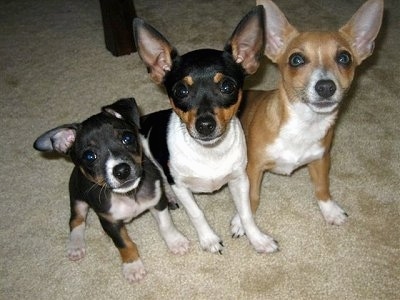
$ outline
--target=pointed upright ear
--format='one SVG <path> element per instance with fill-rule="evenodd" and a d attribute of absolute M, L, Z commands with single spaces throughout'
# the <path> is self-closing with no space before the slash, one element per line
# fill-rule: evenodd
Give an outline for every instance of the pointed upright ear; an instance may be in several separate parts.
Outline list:
<path fill-rule="evenodd" d="M 232 55 L 237 63 L 241 64 L 247 74 L 252 74 L 256 72 L 260 63 L 260 58 L 264 49 L 264 10 L 262 6 L 257 6 L 248 13 L 239 23 L 225 47 L 225 51 L 231 51 Z"/>
<path fill-rule="evenodd" d="M 136 126 L 138 128 L 140 128 L 140 115 L 138 107 L 134 98 L 124 98 L 126 99 L 121 99 L 117 101 L 110 105 L 102 107 L 102 111 L 111 115 L 119 119 L 124 120 L 129 123 Z"/>
<path fill-rule="evenodd" d="M 361 6 L 348 22 L 348 23 L 338 30 L 344 34 L 351 44 L 358 63 L 359 64 L 365 59 L 372 54 L 374 47 L 374 41 L 380 29 L 382 21 L 384 6 L 384 0 L 369 0 Z"/>
<path fill-rule="evenodd" d="M 147 67 L 152 79 L 158 84 L 162 83 L 166 73 L 171 70 L 172 64 L 172 56 L 176 55 L 176 51 L 164 37 L 154 28 L 139 18 L 135 18 L 133 22 L 134 38 L 137 50 L 140 57 Z"/>
<path fill-rule="evenodd" d="M 265 10 L 265 30 L 266 38 L 265 55 L 275 63 L 284 52 L 287 46 L 294 36 L 298 35 L 298 31 L 290 24 L 285 16 L 275 3 L 270 0 L 257 0 L 257 4 L 262 5 Z"/>
<path fill-rule="evenodd" d="M 57 127 L 48 131 L 44 133 L 36 139 L 33 146 L 36 150 L 44 152 L 57 152 L 63 154 L 67 154 L 69 150 L 73 145 L 75 141 L 77 131 L 79 127 L 79 123 L 71 123 L 73 124 L 68 124 Z"/>

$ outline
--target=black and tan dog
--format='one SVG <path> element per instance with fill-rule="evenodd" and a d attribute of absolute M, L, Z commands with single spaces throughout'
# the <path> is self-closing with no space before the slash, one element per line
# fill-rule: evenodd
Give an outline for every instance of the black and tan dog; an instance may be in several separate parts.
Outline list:
<path fill-rule="evenodd" d="M 221 252 L 223 246 L 221 240 L 208 224 L 204 215 L 196 203 L 192 193 L 209 193 L 217 190 L 228 183 L 240 220 L 232 223 L 231 229 L 233 236 L 247 235 L 251 243 L 258 252 L 274 252 L 277 248 L 276 243 L 256 226 L 249 206 L 249 184 L 245 169 L 247 163 L 246 146 L 242 128 L 236 114 L 242 98 L 242 87 L 246 74 L 252 74 L 257 70 L 264 46 L 264 14 L 262 6 L 258 6 L 249 12 L 238 25 L 223 51 L 211 49 L 202 49 L 189 52 L 181 56 L 171 44 L 155 29 L 140 19 L 134 19 L 134 35 L 139 55 L 146 65 L 154 82 L 165 85 L 172 109 L 153 113 L 143 118 L 142 129 L 148 154 L 163 171 L 173 191 L 185 208 L 197 232 L 202 249 L 212 252 Z M 244 230 L 239 232 L 236 223 L 243 223 Z"/>
<path fill-rule="evenodd" d="M 86 216 L 90 207 L 95 211 L 105 232 L 109 235 L 118 249 L 123 263 L 123 274 L 129 282 L 139 281 L 145 276 L 146 272 L 135 244 L 130 238 L 124 223 L 130 221 L 143 212 L 149 209 L 157 221 L 160 232 L 170 250 L 176 254 L 183 254 L 189 249 L 189 241 L 175 228 L 168 211 L 168 202 L 163 191 L 162 177 L 157 167 L 143 154 L 139 136 L 139 115 L 135 100 L 131 98 L 120 100 L 111 105 L 102 108 L 102 112 L 91 117 L 83 122 L 63 125 L 46 132 L 35 141 L 34 148 L 40 151 L 51 151 L 69 155 L 75 166 L 70 178 L 69 184 L 71 205 L 70 232 L 70 239 L 68 245 L 68 257 L 72 260 L 79 260 L 85 256 L 85 244 L 84 237 Z"/>
<path fill-rule="evenodd" d="M 259 204 L 261 183 L 264 170 L 280 174 L 289 175 L 301 166 L 307 166 L 315 189 L 315 193 L 322 215 L 328 224 L 342 225 L 347 220 L 347 214 L 331 197 L 329 189 L 330 151 L 336 120 L 341 103 L 353 80 L 356 68 L 365 59 L 372 54 L 375 39 L 380 29 L 383 12 L 383 0 L 369 0 L 356 12 L 348 22 L 337 31 L 318 31 L 300 32 L 290 24 L 277 6 L 271 0 L 258 0 L 257 2 L 265 7 L 266 19 L 266 56 L 278 65 L 282 80 L 276 90 L 268 91 L 248 91 L 241 115 L 241 119 L 247 141 L 248 153 L 248 172 L 250 183 L 250 199 L 253 212 L 257 210 Z"/>

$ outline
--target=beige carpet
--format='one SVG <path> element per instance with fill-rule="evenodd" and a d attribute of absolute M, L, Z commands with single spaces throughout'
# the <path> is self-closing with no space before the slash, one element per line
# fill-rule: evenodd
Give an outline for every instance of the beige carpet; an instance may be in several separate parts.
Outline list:
<path fill-rule="evenodd" d="M 86 258 L 77 264 L 66 258 L 66 243 L 68 236 L 69 202 L 67 182 L 73 165 L 63 158 L 45 158 L 31 148 L 34 139 L 44 131 L 61 124 L 81 120 L 98 111 L 100 107 L 122 97 L 135 96 L 144 113 L 168 107 L 165 93 L 151 82 L 137 54 L 115 58 L 105 48 L 98 0 L 0 1 L 0 120 L 1 124 L 0 221 L 1 256 L 0 299 L 285 299 L 400 299 L 399 161 L 400 93 L 400 1 L 386 0 L 385 20 L 374 53 L 357 72 L 358 76 L 341 115 L 334 142 L 331 176 L 332 195 L 350 214 L 349 222 L 341 228 L 326 225 L 316 205 L 306 169 L 299 170 L 291 178 L 268 174 L 264 177 L 262 195 L 263 200 L 256 219 L 260 227 L 279 241 L 281 252 L 268 255 L 256 254 L 245 237 L 235 241 L 230 238 L 229 223 L 235 211 L 227 189 L 211 195 L 200 195 L 198 200 L 210 223 L 225 242 L 224 255 L 215 255 L 201 251 L 195 233 L 183 209 L 172 212 L 176 224 L 192 241 L 190 253 L 180 258 L 170 254 L 159 235 L 151 215 L 147 214 L 129 225 L 129 232 L 138 245 L 149 275 L 141 284 L 129 285 L 122 276 L 118 253 L 111 241 L 102 231 L 95 215 L 91 213 L 88 221 Z M 137 13 L 160 29 L 181 52 L 204 47 L 221 48 L 242 16 L 254 5 L 253 0 L 187 1 L 156 1 L 136 0 Z M 301 28 L 335 28 L 344 23 L 361 4 L 363 0 L 276 0 L 293 24 Z M 265 64 L 247 84 L 251 87 L 272 88 L 276 83 L 276 68 L 266 59 Z"/>

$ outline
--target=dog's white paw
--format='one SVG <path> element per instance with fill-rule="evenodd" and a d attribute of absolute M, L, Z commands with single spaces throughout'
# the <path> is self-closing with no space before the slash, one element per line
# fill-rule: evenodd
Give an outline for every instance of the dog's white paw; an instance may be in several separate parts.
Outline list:
<path fill-rule="evenodd" d="M 146 274 L 146 271 L 144 266 L 143 263 L 140 258 L 139 259 L 133 262 L 129 263 L 123 263 L 122 267 L 122 271 L 125 278 L 129 283 L 133 283 L 138 282 L 144 278 Z"/>
<path fill-rule="evenodd" d="M 166 240 L 167 245 L 170 250 L 173 254 L 182 255 L 187 253 L 189 249 L 190 243 L 188 239 L 180 233 L 178 232 Z"/>
<path fill-rule="evenodd" d="M 238 238 L 246 234 L 242 224 L 239 214 L 236 214 L 233 218 L 231 222 L 231 228 L 232 238 Z"/>
<path fill-rule="evenodd" d="M 269 236 L 263 233 L 257 228 L 252 227 L 247 235 L 251 244 L 252 244 L 256 251 L 260 253 L 269 253 L 274 252 L 279 250 L 277 242 Z M 239 214 L 236 214 L 231 222 L 231 230 L 233 238 L 238 238 L 246 234 L 245 230 L 240 218 Z"/>
<path fill-rule="evenodd" d="M 68 247 L 67 252 L 68 258 L 73 261 L 76 261 L 81 259 L 84 258 L 85 254 L 86 254 L 86 250 L 83 244 L 83 246 L 71 245 L 71 243 Z"/>
<path fill-rule="evenodd" d="M 213 235 L 204 236 L 200 237 L 200 244 L 203 250 L 208 251 L 212 253 L 217 253 L 222 254 L 223 247 L 223 243 L 221 239 L 216 235 L 215 234 Z"/>
<path fill-rule="evenodd" d="M 251 240 L 249 236 L 249 238 L 250 242 L 258 253 L 270 253 L 275 252 L 279 250 L 279 247 L 276 241 L 271 237 L 261 232 L 256 235 L 251 237 Z"/>
<path fill-rule="evenodd" d="M 348 217 L 347 213 L 335 202 L 331 200 L 327 200 L 329 201 L 318 201 L 319 206 L 322 213 L 327 223 L 331 224 L 332 225 L 341 225 L 345 223 Z"/>

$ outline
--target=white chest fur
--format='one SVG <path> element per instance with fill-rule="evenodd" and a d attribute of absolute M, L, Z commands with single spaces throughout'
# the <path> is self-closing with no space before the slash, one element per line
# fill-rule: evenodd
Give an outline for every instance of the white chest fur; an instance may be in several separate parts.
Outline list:
<path fill-rule="evenodd" d="M 313 111 L 305 104 L 301 103 L 296 103 L 290 107 L 289 111 L 290 115 L 288 122 L 282 126 L 278 136 L 272 144 L 268 145 L 266 150 L 268 155 L 275 163 L 275 168 L 270 171 L 286 175 L 290 174 L 296 169 L 314 160 L 321 158 L 325 150 L 321 143 L 321 139 L 326 135 L 327 131 L 334 122 L 337 113 L 329 114 L 320 114 Z"/>
<path fill-rule="evenodd" d="M 108 214 L 113 220 L 122 220 L 126 222 L 137 216 L 146 210 L 150 208 L 155 206 L 158 202 L 161 194 L 160 184 L 159 180 L 155 183 L 156 187 L 154 198 L 148 199 L 149 198 L 143 199 L 135 196 L 133 197 L 122 194 L 111 194 L 111 207 Z"/>
<path fill-rule="evenodd" d="M 244 136 L 239 120 L 236 117 L 231 120 L 224 135 L 219 141 L 212 145 L 203 145 L 193 139 L 188 133 L 181 123 L 178 117 L 173 114 L 169 127 L 168 134 L 168 146 L 170 153 L 170 170 L 176 184 L 184 186 L 194 192 L 212 192 L 220 188 L 233 178 L 243 175 L 247 163 L 246 148 Z"/>

